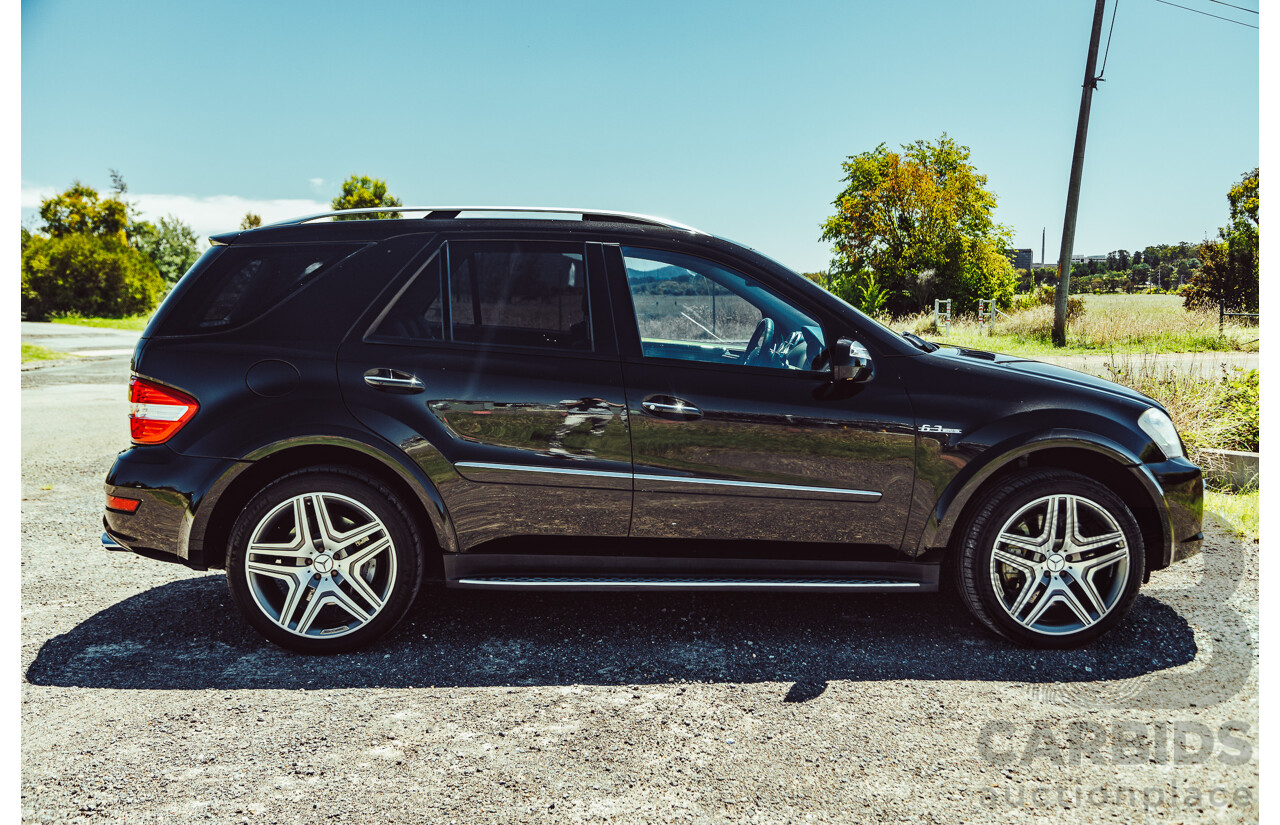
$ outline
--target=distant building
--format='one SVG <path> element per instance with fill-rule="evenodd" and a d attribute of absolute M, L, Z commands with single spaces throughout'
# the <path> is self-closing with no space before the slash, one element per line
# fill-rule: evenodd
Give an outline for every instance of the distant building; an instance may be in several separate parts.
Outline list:
<path fill-rule="evenodd" d="M 1004 250 L 1004 254 L 1008 257 L 1013 265 L 1015 269 L 1030 269 L 1032 265 L 1033 250 L 1029 248 L 1025 249 L 1008 249 Z"/>

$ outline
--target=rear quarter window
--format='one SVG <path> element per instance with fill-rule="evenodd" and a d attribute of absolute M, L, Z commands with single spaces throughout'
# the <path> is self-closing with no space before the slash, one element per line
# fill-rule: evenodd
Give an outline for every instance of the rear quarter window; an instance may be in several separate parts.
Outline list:
<path fill-rule="evenodd" d="M 167 310 L 158 335 L 184 335 L 216 332 L 242 325 L 259 317 L 366 245 L 364 244 L 316 243 L 254 246 L 232 246 L 226 249 L 203 270 L 193 273 L 195 280 L 180 292 L 175 291 L 175 305 Z"/>

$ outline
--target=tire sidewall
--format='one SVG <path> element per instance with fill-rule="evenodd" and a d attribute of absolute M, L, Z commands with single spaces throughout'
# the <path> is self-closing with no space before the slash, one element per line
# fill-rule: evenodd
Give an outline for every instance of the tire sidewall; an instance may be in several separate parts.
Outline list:
<path fill-rule="evenodd" d="M 316 470 L 293 473 L 270 484 L 254 496 L 238 517 L 232 529 L 228 551 L 227 580 L 233 600 L 248 623 L 276 645 L 303 653 L 339 653 L 366 646 L 387 633 L 404 617 L 416 596 L 421 581 L 421 568 L 418 535 L 401 502 L 392 492 L 371 479 L 337 470 Z M 280 503 L 305 493 L 330 493 L 353 499 L 374 513 L 382 522 L 391 538 L 396 559 L 396 578 L 390 595 L 380 612 L 370 621 L 353 632 L 338 637 L 306 638 L 282 629 L 258 607 L 248 582 L 245 569 L 249 540 L 263 518 Z"/>
<path fill-rule="evenodd" d="M 1145 572 L 1145 550 L 1138 522 L 1124 502 L 1106 486 L 1078 474 L 1063 472 L 1037 478 L 1028 475 L 1025 484 L 1004 487 L 977 514 L 965 534 L 962 562 L 981 602 L 981 608 L 999 633 L 1024 646 L 1043 648 L 1074 648 L 1091 642 L 1123 621 L 1137 596 Z M 1124 590 L 1110 612 L 1096 624 L 1067 635 L 1041 634 L 1019 624 L 1007 613 L 991 582 L 990 567 L 996 536 L 1014 514 L 1029 503 L 1042 497 L 1062 494 L 1078 496 L 1107 511 L 1124 533 L 1129 555 L 1129 571 Z"/>

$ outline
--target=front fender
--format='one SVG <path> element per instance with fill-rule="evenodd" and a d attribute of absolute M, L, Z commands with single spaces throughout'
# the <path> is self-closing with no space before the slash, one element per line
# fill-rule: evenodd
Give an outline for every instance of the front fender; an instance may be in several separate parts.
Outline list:
<path fill-rule="evenodd" d="M 1056 428 L 1032 433 L 1023 433 L 995 444 L 967 463 L 950 481 L 937 498 L 914 545 L 916 556 L 929 549 L 947 547 L 963 513 L 975 494 L 991 477 L 1032 454 L 1051 449 L 1068 449 L 1088 452 L 1111 461 L 1130 473 L 1161 516 L 1162 546 L 1166 553 L 1171 541 L 1168 513 L 1163 501 L 1163 495 L 1154 477 L 1132 450 L 1115 440 L 1095 433 L 1067 428 Z"/>

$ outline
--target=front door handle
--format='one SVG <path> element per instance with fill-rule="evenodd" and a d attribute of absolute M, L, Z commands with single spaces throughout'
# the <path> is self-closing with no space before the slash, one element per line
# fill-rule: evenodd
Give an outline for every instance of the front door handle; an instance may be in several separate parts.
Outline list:
<path fill-rule="evenodd" d="M 645 398 L 641 403 L 642 409 L 647 413 L 656 417 L 678 421 L 690 421 L 702 418 L 703 414 L 698 408 L 687 401 L 676 397 L 663 395 L 655 395 Z"/>
<path fill-rule="evenodd" d="M 403 371 L 387 368 L 374 368 L 365 372 L 364 379 L 366 384 L 378 390 L 396 393 L 410 394 L 423 392 L 426 386 L 413 374 Z"/>

